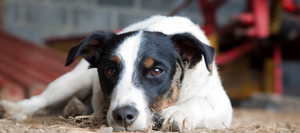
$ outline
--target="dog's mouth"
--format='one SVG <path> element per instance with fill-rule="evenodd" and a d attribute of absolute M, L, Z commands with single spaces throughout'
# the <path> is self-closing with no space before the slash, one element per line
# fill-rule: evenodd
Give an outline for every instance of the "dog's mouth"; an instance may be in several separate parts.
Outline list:
<path fill-rule="evenodd" d="M 160 117 L 161 116 L 160 113 L 153 111 L 153 109 L 150 113 L 150 108 L 148 114 L 147 111 L 139 111 L 133 107 L 131 106 L 123 106 L 123 107 L 112 110 L 108 115 L 110 115 L 111 116 L 106 119 L 108 119 L 107 124 L 112 127 L 114 131 L 143 131 L 154 130 L 158 130 L 161 128 L 163 121 Z M 145 113 L 147 114 L 146 116 Z"/>
<path fill-rule="evenodd" d="M 144 132 L 150 129 L 151 130 L 152 130 L 158 131 L 162 126 L 162 120 L 160 119 L 160 115 L 158 113 L 154 113 L 152 118 L 149 122 L 149 127 L 143 128 L 137 128 L 136 126 L 132 125 L 125 125 L 121 123 L 122 124 L 120 124 L 116 122 L 115 121 L 116 125 L 114 127 L 113 125 L 113 130 L 117 132 L 120 131 L 142 131 Z"/>

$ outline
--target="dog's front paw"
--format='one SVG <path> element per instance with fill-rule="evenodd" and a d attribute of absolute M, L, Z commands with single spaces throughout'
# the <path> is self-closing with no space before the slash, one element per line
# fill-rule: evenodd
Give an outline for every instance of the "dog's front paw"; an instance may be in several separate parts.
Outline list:
<path fill-rule="evenodd" d="M 196 125 L 196 124 L 191 117 L 190 115 L 189 117 L 187 113 L 179 107 L 177 106 L 172 106 L 168 108 L 163 110 L 162 115 L 162 119 L 164 120 L 162 126 L 161 130 L 164 131 L 170 130 L 173 131 L 182 131 L 195 129 Z"/>
<path fill-rule="evenodd" d="M 18 120 L 22 120 L 27 119 L 28 116 L 27 115 L 23 113 L 22 108 L 23 107 L 18 106 L 16 103 L 8 101 L 2 100 L 0 100 L 0 118 L 12 118 Z"/>

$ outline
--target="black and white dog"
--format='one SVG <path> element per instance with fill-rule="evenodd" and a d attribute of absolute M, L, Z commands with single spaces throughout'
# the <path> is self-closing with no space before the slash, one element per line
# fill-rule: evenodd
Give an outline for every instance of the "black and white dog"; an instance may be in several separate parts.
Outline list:
<path fill-rule="evenodd" d="M 212 129 L 230 127 L 232 116 L 232 108 L 228 97 L 222 86 L 214 60 L 214 49 L 209 46 L 210 43 L 198 26 L 192 23 L 189 19 L 181 17 L 169 17 L 156 15 L 140 22 L 134 24 L 126 28 L 117 34 L 101 31 L 97 31 L 92 34 L 81 42 L 78 46 L 72 48 L 69 53 L 66 64 L 68 67 L 80 54 L 84 59 L 72 71 L 64 75 L 52 82 L 42 94 L 16 103 L 1 100 L 0 104 L 6 110 L 6 116 L 20 120 L 25 119 L 33 114 L 42 108 L 60 103 L 69 99 L 73 96 L 84 97 L 92 90 L 92 106 L 94 111 L 93 116 L 102 116 L 106 115 L 107 123 L 116 130 L 142 130 L 150 127 L 153 120 L 153 113 L 160 118 L 162 126 L 161 129 L 167 129 L 171 125 L 179 130 L 189 130 L 197 128 L 208 128 Z"/>

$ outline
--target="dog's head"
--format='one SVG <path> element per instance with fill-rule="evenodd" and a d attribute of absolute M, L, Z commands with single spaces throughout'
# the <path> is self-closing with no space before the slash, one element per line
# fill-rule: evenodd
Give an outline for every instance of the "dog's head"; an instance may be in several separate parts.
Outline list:
<path fill-rule="evenodd" d="M 207 69 L 211 72 L 211 67 L 214 57 L 214 49 L 204 44 L 191 34 L 187 33 L 182 33 L 170 35 L 166 35 L 158 32 L 140 31 L 131 32 L 118 35 L 117 34 L 100 31 L 97 31 L 85 39 L 77 46 L 73 47 L 70 51 L 67 59 L 66 66 L 70 65 L 80 54 L 89 63 L 91 68 L 97 68 L 102 90 L 109 105 L 107 116 L 108 125 L 113 127 L 118 130 L 139 130 L 144 129 L 150 126 L 153 119 L 151 117 L 154 112 L 158 114 L 165 108 L 174 105 L 180 93 L 180 84 L 185 69 L 191 69 L 204 57 Z"/>

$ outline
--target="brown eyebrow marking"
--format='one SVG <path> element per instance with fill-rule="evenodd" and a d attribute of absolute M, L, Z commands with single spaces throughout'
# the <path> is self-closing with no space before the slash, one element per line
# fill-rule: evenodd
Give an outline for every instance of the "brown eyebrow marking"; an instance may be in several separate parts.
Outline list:
<path fill-rule="evenodd" d="M 119 65 L 121 61 L 121 59 L 118 55 L 114 55 L 112 58 L 112 60 L 118 63 Z"/>
<path fill-rule="evenodd" d="M 145 60 L 144 65 L 146 68 L 151 68 L 153 65 L 154 64 L 154 60 L 151 58 L 149 58 Z"/>

